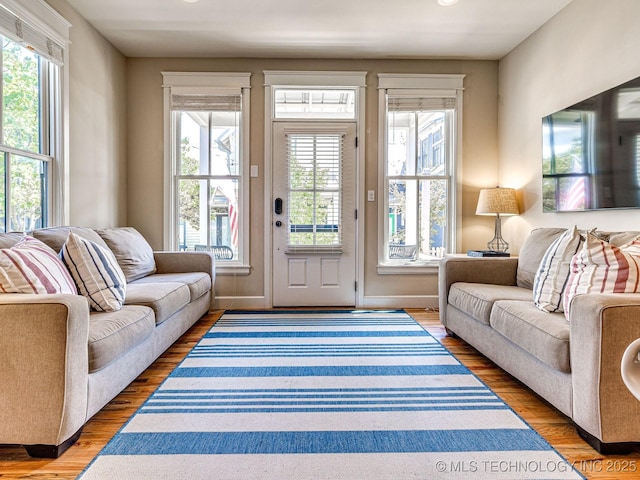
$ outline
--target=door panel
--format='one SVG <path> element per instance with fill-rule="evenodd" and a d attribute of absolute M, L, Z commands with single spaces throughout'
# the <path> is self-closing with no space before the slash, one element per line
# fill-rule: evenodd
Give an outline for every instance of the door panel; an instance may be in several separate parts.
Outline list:
<path fill-rule="evenodd" d="M 355 123 L 275 123 L 273 143 L 274 150 L 272 224 L 273 306 L 355 306 L 356 256 L 356 168 Z"/>

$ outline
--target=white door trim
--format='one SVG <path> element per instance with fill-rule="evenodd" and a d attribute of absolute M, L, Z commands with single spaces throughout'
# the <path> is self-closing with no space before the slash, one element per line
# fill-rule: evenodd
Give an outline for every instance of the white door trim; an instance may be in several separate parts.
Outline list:
<path fill-rule="evenodd" d="M 358 211 L 358 220 L 356 228 L 356 276 L 358 284 L 356 295 L 356 307 L 362 307 L 364 303 L 364 243 L 365 221 L 365 200 L 362 193 L 365 183 L 365 138 L 366 72 L 304 72 L 264 71 L 265 78 L 264 141 L 264 203 L 263 207 L 264 229 L 264 308 L 271 308 L 273 304 L 272 266 L 271 213 L 273 200 L 272 195 L 272 178 L 273 174 L 272 141 L 274 116 L 273 111 L 273 88 L 279 86 L 300 86 L 302 81 L 305 86 L 340 86 L 356 88 L 356 134 L 358 138 L 358 147 L 356 151 L 356 203 Z"/>

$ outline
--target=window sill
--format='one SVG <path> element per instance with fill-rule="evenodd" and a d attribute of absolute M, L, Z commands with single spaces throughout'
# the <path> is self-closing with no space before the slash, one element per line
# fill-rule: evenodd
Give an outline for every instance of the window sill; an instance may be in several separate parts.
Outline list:
<path fill-rule="evenodd" d="M 222 261 L 217 261 L 216 264 L 215 271 L 216 275 L 229 276 L 246 276 L 250 274 L 251 270 L 251 265 L 224 265 Z"/>
<path fill-rule="evenodd" d="M 377 273 L 380 275 L 414 275 L 434 275 L 438 273 L 440 261 L 437 259 L 432 260 L 422 261 L 404 261 L 390 262 L 383 264 L 377 264 Z"/>

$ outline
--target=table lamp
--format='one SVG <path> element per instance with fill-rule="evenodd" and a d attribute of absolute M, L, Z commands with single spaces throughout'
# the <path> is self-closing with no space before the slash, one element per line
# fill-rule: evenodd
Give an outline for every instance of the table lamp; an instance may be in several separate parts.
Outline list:
<path fill-rule="evenodd" d="M 487 243 L 489 251 L 506 252 L 510 245 L 501 237 L 501 215 L 518 215 L 519 211 L 516 199 L 515 190 L 510 188 L 501 188 L 498 187 L 489 189 L 481 189 L 480 191 L 476 213 L 478 215 L 496 215 L 494 238 Z"/>

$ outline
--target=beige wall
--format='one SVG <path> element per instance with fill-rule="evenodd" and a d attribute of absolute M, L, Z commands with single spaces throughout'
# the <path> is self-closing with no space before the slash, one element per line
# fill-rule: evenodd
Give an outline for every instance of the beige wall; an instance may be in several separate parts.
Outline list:
<path fill-rule="evenodd" d="M 126 110 L 126 58 L 63 0 L 46 0 L 49 4 L 71 23 L 69 48 L 67 61 L 69 66 L 69 193 L 69 224 L 91 227 L 124 226 L 127 222 L 126 211 L 127 202 L 126 191 L 126 141 L 127 137 Z"/>
<path fill-rule="evenodd" d="M 365 183 L 360 192 L 378 189 L 377 114 L 377 73 L 465 73 L 462 180 L 462 226 L 465 233 L 462 240 L 462 249 L 483 247 L 490 236 L 491 222 L 474 215 L 478 188 L 485 186 L 493 186 L 497 179 L 497 61 L 479 61 L 413 60 L 409 61 L 254 59 L 183 59 L 131 58 L 127 60 L 128 188 L 128 221 L 146 236 L 154 248 L 161 248 L 163 236 L 163 112 L 162 71 L 228 71 L 251 72 L 251 164 L 260 166 L 260 177 L 251 179 L 251 241 L 250 254 L 252 270 L 250 276 L 219 276 L 216 285 L 217 295 L 224 297 L 261 297 L 264 293 L 264 222 L 263 213 L 264 191 L 264 103 L 263 70 L 343 70 L 368 72 L 366 100 Z M 437 275 L 379 276 L 376 271 L 378 232 L 377 203 L 367 203 L 363 218 L 365 222 L 365 296 L 370 298 L 397 296 L 409 301 L 415 297 L 430 297 L 434 305 L 437 292 Z"/>
<path fill-rule="evenodd" d="M 516 252 L 530 230 L 539 226 L 570 226 L 577 224 L 579 228 L 598 228 L 606 230 L 640 229 L 640 210 L 628 210 L 552 214 L 542 213 L 541 190 L 542 161 L 541 117 L 631 79 L 640 76 L 640 65 L 638 54 L 640 50 L 640 38 L 637 22 L 640 17 L 640 2 L 636 0 L 617 0 L 613 3 L 599 0 L 574 0 L 568 6 L 502 60 L 499 65 L 499 135 L 500 161 L 499 178 L 502 185 L 521 189 L 523 214 L 509 219 L 504 223 L 503 234 L 513 245 Z"/>

